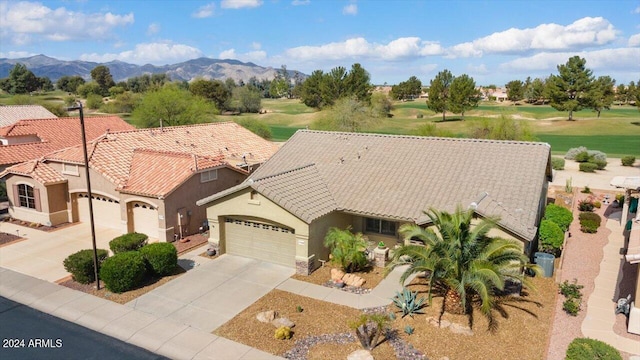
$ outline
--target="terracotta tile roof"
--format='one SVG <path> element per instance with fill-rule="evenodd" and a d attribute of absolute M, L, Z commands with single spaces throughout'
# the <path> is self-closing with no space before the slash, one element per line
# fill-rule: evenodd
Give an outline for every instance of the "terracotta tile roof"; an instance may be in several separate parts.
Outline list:
<path fill-rule="evenodd" d="M 124 192 L 133 192 L 150 196 L 163 196 L 183 182 L 186 172 L 197 172 L 211 167 L 227 166 L 240 171 L 245 172 L 242 166 L 245 162 L 250 165 L 262 163 L 277 151 L 278 146 L 271 142 L 263 139 L 233 122 L 222 122 L 176 127 L 166 127 L 162 129 L 143 129 L 109 133 L 90 143 L 88 147 L 90 166 L 112 182 Z M 46 155 L 44 160 L 78 163 L 83 164 L 83 156 L 80 145 Z M 177 172 L 177 176 L 167 176 L 167 167 Z M 170 161 L 176 161 L 175 167 Z"/>
<path fill-rule="evenodd" d="M 121 192 L 146 196 L 155 196 L 166 197 L 170 192 L 176 188 L 176 184 L 181 184 L 193 175 L 195 172 L 209 168 L 222 166 L 226 164 L 221 161 L 222 157 L 216 159 L 185 153 L 180 153 L 141 149 L 135 149 L 131 161 L 131 167 L 130 172 L 125 184 L 116 190 Z M 170 176 L 170 180 L 166 179 Z"/>
<path fill-rule="evenodd" d="M 8 174 L 13 174 L 26 176 L 30 177 L 44 185 L 53 184 L 55 183 L 66 182 L 67 180 L 51 167 L 37 160 L 33 160 L 15 165 L 6 169 L 2 172 L 0 172 L 0 178 L 1 178 Z"/>
<path fill-rule="evenodd" d="M 9 126 L 21 120 L 30 119 L 47 119 L 56 118 L 56 116 L 41 105 L 10 105 L 8 106 L 0 106 L 0 127 L 4 127 Z"/>
<path fill-rule="evenodd" d="M 535 238 L 538 207 L 545 179 L 549 174 L 550 146 L 542 143 L 405 136 L 331 132 L 300 130 L 272 157 L 240 186 L 250 186 L 309 223 L 318 217 L 330 211 L 339 210 L 359 215 L 424 223 L 429 219 L 422 212 L 432 207 L 441 210 L 454 211 L 457 205 L 467 206 L 477 201 L 477 212 L 483 216 L 496 215 L 501 217 L 500 226 L 528 240 Z M 217 194 L 197 202 L 201 205 L 226 194 Z M 317 202 L 317 190 L 324 187 L 329 191 Z M 318 176 L 312 176 L 310 168 L 298 174 L 309 163 Z M 289 193 L 294 193 L 299 197 L 292 205 Z M 335 207 L 329 211 L 329 198 L 334 199 Z M 309 187 L 313 191 L 305 191 Z"/>
<path fill-rule="evenodd" d="M 29 135 L 35 135 L 42 141 L 0 146 L 0 165 L 14 164 L 38 158 L 55 151 L 82 143 L 79 118 L 50 118 L 52 119 L 28 120 L 22 120 L 10 126 L 0 128 L 0 137 L 8 138 Z M 86 136 L 88 140 L 94 140 L 109 131 L 133 130 L 133 127 L 117 116 L 102 116 L 98 117 L 85 117 L 85 124 Z"/>

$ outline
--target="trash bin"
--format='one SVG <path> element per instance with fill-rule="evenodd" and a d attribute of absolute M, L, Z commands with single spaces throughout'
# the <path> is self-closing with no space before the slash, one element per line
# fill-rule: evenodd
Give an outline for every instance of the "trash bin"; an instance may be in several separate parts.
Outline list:
<path fill-rule="evenodd" d="M 554 270 L 554 263 L 555 257 L 554 255 L 542 252 L 536 252 L 534 255 L 534 260 L 536 264 L 540 266 L 543 270 L 543 277 L 552 277 Z"/>

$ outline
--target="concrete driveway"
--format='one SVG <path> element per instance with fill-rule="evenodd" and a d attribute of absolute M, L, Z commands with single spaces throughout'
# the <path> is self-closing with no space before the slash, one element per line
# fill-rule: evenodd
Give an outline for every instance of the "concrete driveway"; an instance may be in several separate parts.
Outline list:
<path fill-rule="evenodd" d="M 50 232 L 46 232 L 27 227 L 15 225 L 5 222 L 0 222 L 0 232 L 15 234 L 25 238 L 25 240 L 0 247 L 0 266 L 37 278 L 52 282 L 59 280 L 69 275 L 63 265 L 64 259 L 71 254 L 83 249 L 91 249 L 92 245 L 90 227 L 88 223 L 79 223 Z M 122 234 L 117 230 L 96 226 L 96 239 L 97 247 L 101 249 L 109 249 L 108 243 L 115 237 Z"/>
<path fill-rule="evenodd" d="M 247 307 L 282 283 L 295 273 L 295 269 L 251 259 L 226 254 L 212 260 L 199 257 L 193 257 L 194 267 L 185 274 L 160 287 L 126 304 L 134 309 L 205 331 L 211 332 L 235 316 Z"/>

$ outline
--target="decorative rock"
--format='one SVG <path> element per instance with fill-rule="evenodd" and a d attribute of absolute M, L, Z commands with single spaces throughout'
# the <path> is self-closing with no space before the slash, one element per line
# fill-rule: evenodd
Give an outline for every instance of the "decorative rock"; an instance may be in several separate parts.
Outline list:
<path fill-rule="evenodd" d="M 428 317 L 427 320 L 427 322 L 431 325 L 435 327 L 443 328 L 447 328 L 451 326 L 451 322 L 446 320 L 442 320 L 438 321 L 438 319 L 434 317 Z"/>
<path fill-rule="evenodd" d="M 261 322 L 265 323 L 269 323 L 273 321 L 276 317 L 276 312 L 272 310 L 268 310 L 268 311 L 261 312 L 256 315 L 256 319 Z"/>
<path fill-rule="evenodd" d="M 336 268 L 332 268 L 331 271 L 331 280 L 335 281 L 337 280 L 341 280 L 345 274 L 344 272 Z"/>
<path fill-rule="evenodd" d="M 342 279 L 347 285 L 356 287 L 360 287 L 364 284 L 365 280 L 358 276 L 353 274 L 345 274 Z"/>
<path fill-rule="evenodd" d="M 369 351 L 362 349 L 355 351 L 348 355 L 347 360 L 374 360 L 374 358 Z"/>
<path fill-rule="evenodd" d="M 274 327 L 279 328 L 284 326 L 286 327 L 293 328 L 295 325 L 295 323 L 285 317 L 281 317 L 281 318 L 274 319 L 271 323 Z"/>
<path fill-rule="evenodd" d="M 468 335 L 466 336 L 471 336 L 473 335 L 473 331 L 468 327 L 454 323 L 450 325 L 449 330 L 454 333 L 459 334 Z"/>

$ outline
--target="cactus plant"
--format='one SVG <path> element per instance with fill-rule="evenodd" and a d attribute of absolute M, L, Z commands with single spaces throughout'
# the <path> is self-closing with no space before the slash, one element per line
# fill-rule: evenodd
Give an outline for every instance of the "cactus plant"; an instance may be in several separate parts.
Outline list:
<path fill-rule="evenodd" d="M 408 325 L 406 327 L 405 325 L 404 332 L 408 335 L 412 335 L 414 332 L 414 328 L 412 326 Z"/>
<path fill-rule="evenodd" d="M 425 305 L 425 298 L 417 298 L 418 292 L 412 292 L 405 287 L 402 292 L 396 292 L 396 296 L 392 298 L 393 302 L 402 312 L 402 319 L 407 315 L 413 317 L 414 314 L 423 313 L 422 309 Z"/>
<path fill-rule="evenodd" d="M 274 338 L 279 340 L 283 340 L 290 339 L 292 335 L 291 329 L 289 327 L 283 326 L 278 328 L 275 331 Z"/>

